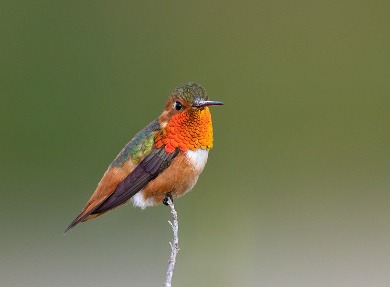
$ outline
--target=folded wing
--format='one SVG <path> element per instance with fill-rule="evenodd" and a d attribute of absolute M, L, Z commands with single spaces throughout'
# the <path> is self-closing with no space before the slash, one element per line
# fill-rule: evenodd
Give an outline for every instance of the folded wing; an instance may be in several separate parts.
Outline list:
<path fill-rule="evenodd" d="M 107 211 L 125 203 L 133 196 L 143 188 L 169 166 L 172 161 L 177 155 L 179 151 L 178 148 L 171 153 L 167 153 L 164 149 L 164 145 L 160 148 L 154 150 L 141 161 L 137 167 L 122 180 L 111 194 L 103 199 L 91 209 L 91 205 L 87 205 L 85 209 L 76 218 L 65 231 L 65 232 L 72 228 L 80 222 L 96 217 Z"/>
<path fill-rule="evenodd" d="M 169 166 L 173 158 L 175 158 L 178 153 L 178 149 L 171 153 L 167 153 L 164 148 L 160 148 L 153 151 L 121 182 L 113 193 L 100 205 L 90 214 L 98 214 L 107 211 L 125 203 L 134 195 L 160 174 L 164 170 Z"/>

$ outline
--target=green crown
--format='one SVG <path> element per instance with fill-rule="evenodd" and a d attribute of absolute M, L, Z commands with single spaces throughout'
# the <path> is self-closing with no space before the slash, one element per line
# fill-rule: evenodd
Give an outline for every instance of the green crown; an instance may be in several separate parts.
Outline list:
<path fill-rule="evenodd" d="M 199 99 L 200 98 L 204 100 L 208 100 L 208 96 L 206 91 L 203 87 L 196 83 L 192 82 L 186 82 L 188 83 L 179 84 L 176 88 L 172 93 L 171 96 L 175 98 L 182 98 L 189 102 L 193 102 L 195 98 Z"/>

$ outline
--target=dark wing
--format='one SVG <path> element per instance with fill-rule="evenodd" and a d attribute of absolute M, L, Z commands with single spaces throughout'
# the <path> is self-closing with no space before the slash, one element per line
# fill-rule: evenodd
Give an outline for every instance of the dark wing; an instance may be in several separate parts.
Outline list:
<path fill-rule="evenodd" d="M 172 153 L 168 153 L 165 151 L 163 147 L 154 150 L 142 160 L 139 164 L 123 181 L 118 184 L 116 188 L 107 198 L 103 200 L 93 208 L 87 209 L 85 208 L 80 214 L 68 227 L 65 232 L 72 228 L 80 222 L 93 218 L 107 211 L 127 202 L 130 198 L 138 192 L 170 165 L 171 161 L 177 156 L 179 149 L 175 149 Z"/>
<path fill-rule="evenodd" d="M 95 209 L 89 214 L 97 214 L 105 212 L 127 202 L 128 200 L 155 178 L 170 165 L 171 161 L 176 157 L 179 151 L 178 149 L 169 154 L 162 148 L 153 151 L 141 161 L 139 165 L 120 183 L 112 194 Z"/>

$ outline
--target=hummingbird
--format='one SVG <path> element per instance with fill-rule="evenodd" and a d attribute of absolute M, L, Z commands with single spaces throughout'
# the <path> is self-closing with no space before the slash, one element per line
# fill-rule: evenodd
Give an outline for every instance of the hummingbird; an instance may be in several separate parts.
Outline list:
<path fill-rule="evenodd" d="M 211 115 L 209 106 L 223 105 L 222 102 L 209 100 L 206 90 L 198 84 L 193 82 L 189 82 L 178 85 L 170 95 L 163 111 L 160 116 L 135 135 L 130 141 L 120 152 L 105 172 L 96 189 L 80 213 L 69 225 L 65 232 L 74 227 L 79 223 L 95 218 L 131 200 L 133 205 L 142 209 L 163 203 L 167 205 L 167 198 L 178 198 L 192 189 L 196 183 L 207 162 L 209 150 L 213 147 L 213 131 Z"/>

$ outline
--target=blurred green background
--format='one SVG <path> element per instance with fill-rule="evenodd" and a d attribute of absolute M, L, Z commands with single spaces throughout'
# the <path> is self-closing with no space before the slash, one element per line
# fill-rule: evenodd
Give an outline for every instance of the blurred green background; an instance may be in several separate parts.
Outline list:
<path fill-rule="evenodd" d="M 189 195 L 176 201 L 180 222 L 180 251 L 172 286 L 390 286 L 390 246 L 390 132 L 390 6 L 388 1 L 345 1 L 61 1 L 0 1 L 0 130 L 1 138 L 0 163 L 1 219 L 0 276 L 1 286 L 162 286 L 166 272 L 171 236 L 169 210 L 163 206 L 141 210 L 128 205 L 115 210 L 100 218 L 81 225 L 65 235 L 63 231 L 85 204 L 110 162 L 134 134 L 159 115 L 170 92 L 181 82 L 194 81 L 204 85 L 212 99 L 224 101 L 225 106 L 212 108 L 215 142 L 208 164 L 197 185 Z"/>

